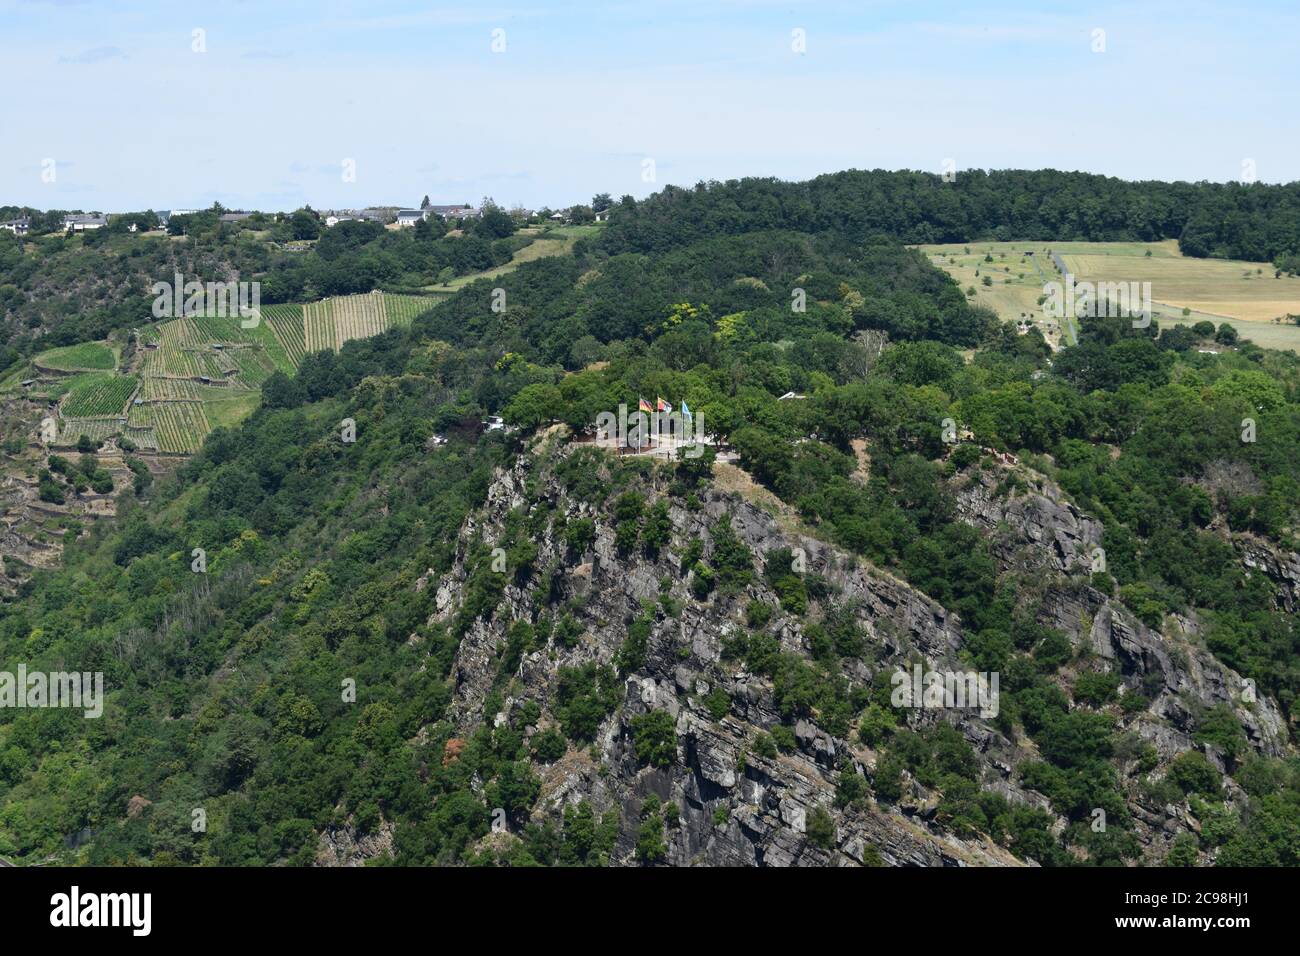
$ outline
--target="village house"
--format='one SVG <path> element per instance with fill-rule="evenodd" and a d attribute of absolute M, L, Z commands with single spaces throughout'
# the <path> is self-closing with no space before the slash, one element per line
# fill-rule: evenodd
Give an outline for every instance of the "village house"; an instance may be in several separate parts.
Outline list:
<path fill-rule="evenodd" d="M 430 213 L 429 210 L 399 210 L 397 214 L 396 221 L 398 227 L 403 228 L 413 227 L 417 222 L 426 221 Z"/>
<path fill-rule="evenodd" d="M 27 235 L 30 229 L 30 218 L 26 217 L 20 218 L 0 223 L 0 229 L 8 230 L 18 236 L 23 236 Z"/>
<path fill-rule="evenodd" d="M 68 232 L 76 232 L 93 230 L 105 227 L 108 222 L 107 215 L 72 214 L 64 217 L 64 229 Z"/>
<path fill-rule="evenodd" d="M 426 210 L 445 219 L 477 218 L 481 216 L 481 210 L 467 205 L 432 205 Z"/>

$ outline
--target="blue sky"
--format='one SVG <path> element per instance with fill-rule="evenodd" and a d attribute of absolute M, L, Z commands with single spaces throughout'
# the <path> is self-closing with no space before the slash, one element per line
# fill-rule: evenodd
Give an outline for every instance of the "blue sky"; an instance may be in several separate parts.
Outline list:
<path fill-rule="evenodd" d="M 244 0 L 0 0 L 0 41 L 7 85 L 0 102 L 0 203 L 103 210 L 208 206 L 272 209 L 396 204 L 473 202 L 488 194 L 504 205 L 568 205 L 600 192 L 643 196 L 665 185 L 760 174 L 797 179 L 846 168 L 995 168 L 1081 169 L 1136 179 L 1236 180 L 1248 158 L 1264 182 L 1300 180 L 1299 10 L 1294 3 L 1005 3 L 665 0 L 442 5 L 437 3 Z M 792 50 L 794 30 L 804 30 L 806 53 Z M 193 51 L 195 29 L 202 29 L 206 53 Z M 1105 52 L 1093 52 L 1097 29 L 1105 30 Z M 504 51 L 493 52 L 494 30 L 504 30 Z M 41 178 L 46 159 L 54 159 L 54 182 Z M 344 181 L 344 160 L 355 161 L 355 181 Z M 644 160 L 654 160 L 654 182 L 643 179 Z"/>

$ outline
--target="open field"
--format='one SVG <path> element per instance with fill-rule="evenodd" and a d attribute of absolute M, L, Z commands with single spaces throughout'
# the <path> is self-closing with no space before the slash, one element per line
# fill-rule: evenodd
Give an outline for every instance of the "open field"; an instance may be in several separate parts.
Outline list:
<path fill-rule="evenodd" d="M 1059 281 L 1060 276 L 1053 264 L 1051 244 L 1023 242 L 980 243 L 919 246 L 920 250 L 929 256 L 932 263 L 950 274 L 964 292 L 975 291 L 967 297 L 975 304 L 992 309 L 1005 321 L 1018 321 L 1024 318 L 1036 322 L 1049 341 L 1056 342 L 1061 331 L 1056 320 L 1045 316 L 1039 302 L 1045 282 Z M 991 279 L 991 285 L 983 283 L 986 277 Z"/>
<path fill-rule="evenodd" d="M 1174 240 L 1144 245 L 1141 252 L 1127 247 L 1133 244 L 1070 244 L 1073 248 L 1059 250 L 1067 266 L 1080 281 L 1150 281 L 1154 301 L 1178 310 L 1185 308 L 1210 316 L 1253 322 L 1268 322 L 1288 314 L 1300 314 L 1300 277 L 1283 275 L 1275 279 L 1272 264 L 1213 259 L 1197 259 L 1181 256 Z"/>
<path fill-rule="evenodd" d="M 483 278 L 494 278 L 512 271 L 524 263 L 552 256 L 570 253 L 578 239 L 595 235 L 605 226 L 595 224 L 551 227 L 541 231 L 538 238 L 515 253 L 510 262 L 492 269 L 455 278 L 445 283 L 439 283 L 424 287 L 428 291 L 449 294 Z"/>
<path fill-rule="evenodd" d="M 1053 260 L 1058 256 L 1078 282 L 1150 282 L 1154 317 L 1160 322 L 1184 324 L 1205 320 L 1232 325 L 1242 336 L 1264 347 L 1300 349 L 1300 327 L 1273 321 L 1289 313 L 1300 314 L 1300 277 L 1275 276 L 1271 264 L 1182 257 L 1174 239 L 1156 243 L 1114 242 L 986 242 L 920 246 L 933 263 L 953 276 L 963 290 L 975 287 L 974 302 L 993 308 L 1005 320 L 1016 321 L 1027 313 L 1051 336 L 1053 320 L 1044 317 L 1038 303 L 1045 282 L 1062 280 Z M 992 286 L 983 285 L 985 275 L 993 278 Z"/>
<path fill-rule="evenodd" d="M 81 370 L 102 370 L 111 371 L 117 367 L 117 356 L 112 348 L 101 343 L 91 342 L 58 348 L 42 353 L 33 359 L 37 366 L 51 369 L 76 371 Z"/>

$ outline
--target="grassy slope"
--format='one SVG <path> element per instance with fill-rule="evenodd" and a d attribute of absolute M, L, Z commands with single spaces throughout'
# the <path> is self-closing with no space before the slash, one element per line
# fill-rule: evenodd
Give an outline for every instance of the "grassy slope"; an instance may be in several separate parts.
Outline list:
<path fill-rule="evenodd" d="M 1156 319 L 1167 322 L 1192 323 L 1203 320 L 1233 325 L 1241 335 L 1266 348 L 1300 348 L 1300 327 L 1275 324 L 1270 320 L 1285 313 L 1300 313 L 1300 277 L 1274 278 L 1271 264 L 1183 257 L 1174 239 L 1155 243 L 1119 242 L 985 242 L 921 246 L 935 264 L 949 272 L 963 289 L 976 287 L 975 302 L 993 308 L 1002 318 L 1015 321 L 1024 311 L 1041 318 L 1037 302 L 1045 281 L 1059 281 L 1059 275 L 1052 267 L 1048 251 L 1061 256 L 1078 281 L 1150 281 Z M 981 284 L 985 274 L 994 277 L 992 288 Z M 993 255 L 993 263 L 983 261 L 986 254 Z M 1032 260 L 1040 259 L 1041 273 Z M 1184 306 L 1192 312 L 1183 316 Z M 1023 255 L 1032 249 L 1034 257 Z"/>

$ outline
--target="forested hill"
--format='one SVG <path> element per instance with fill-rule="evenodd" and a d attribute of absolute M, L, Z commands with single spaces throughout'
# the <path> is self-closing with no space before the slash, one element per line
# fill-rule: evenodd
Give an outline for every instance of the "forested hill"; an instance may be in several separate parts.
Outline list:
<path fill-rule="evenodd" d="M 172 282 L 178 272 L 185 282 L 258 281 L 261 304 L 313 301 L 322 297 L 367 292 L 380 287 L 388 291 L 425 291 L 451 279 L 503 265 L 536 238 L 536 230 L 521 234 L 513 218 L 496 208 L 449 235 L 447 223 L 435 216 L 411 229 L 391 230 L 376 222 L 344 221 L 328 229 L 309 208 L 282 217 L 258 214 L 240 222 L 221 221 L 218 209 L 172 218 L 166 233 L 140 224 L 138 215 L 115 216 L 107 228 L 79 234 L 48 233 L 20 239 L 0 230 L 0 372 L 22 358 L 51 347 L 101 339 L 152 323 L 153 283 Z"/>
<path fill-rule="evenodd" d="M 107 697 L 100 719 L 69 710 L 0 708 L 0 856 L 25 864 L 54 860 L 98 864 L 793 864 L 1300 865 L 1300 767 L 1295 742 L 1300 593 L 1300 357 L 1206 340 L 1194 329 L 1084 319 L 1079 344 L 1053 352 L 1035 328 L 1023 335 L 976 306 L 922 255 L 867 227 L 785 223 L 778 198 L 815 187 L 770 185 L 772 220 L 696 234 L 735 185 L 621 206 L 604 236 L 467 287 L 403 328 L 306 357 L 296 375 L 268 378 L 262 407 L 236 428 L 218 428 L 174 477 L 122 494 L 118 519 L 69 536 L 64 568 L 37 574 L 0 608 L 0 669 L 103 671 Z M 615 457 L 581 440 L 597 416 L 642 397 L 690 407 L 732 460 Z M 899 707 L 890 697 L 891 674 L 911 667 L 1002 675 L 998 713 Z M 680 239 L 631 249 L 631 238 L 661 224 Z M 513 430 L 481 428 L 485 415 L 501 414 Z"/>
<path fill-rule="evenodd" d="M 856 242 L 880 232 L 906 243 L 968 242 L 983 239 L 1150 241 L 1177 238 L 1184 255 L 1281 262 L 1294 271 L 1300 251 L 1300 182 L 1283 185 L 1198 183 L 1133 182 L 1092 174 L 1048 170 L 958 171 L 951 183 L 938 174 L 908 171 L 851 171 L 825 175 L 800 183 L 758 178 L 702 184 L 691 190 L 668 186 L 644 202 L 619 206 L 605 240 L 610 251 L 652 251 L 685 246 L 703 238 L 768 229 L 787 229 L 811 233 L 830 232 Z"/>

